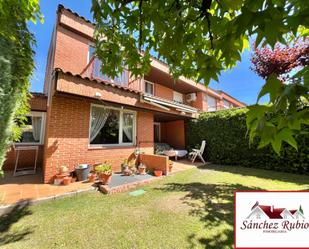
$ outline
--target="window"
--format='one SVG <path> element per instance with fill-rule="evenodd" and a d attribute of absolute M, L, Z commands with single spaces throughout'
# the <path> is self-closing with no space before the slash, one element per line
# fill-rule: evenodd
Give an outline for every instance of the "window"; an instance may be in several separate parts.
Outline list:
<path fill-rule="evenodd" d="M 144 86 L 145 90 L 144 88 L 145 94 L 151 95 L 154 95 L 154 83 L 150 82 L 145 80 L 144 82 Z"/>
<path fill-rule="evenodd" d="M 30 114 L 26 116 L 26 119 L 23 126 L 22 125 L 21 129 L 22 132 L 20 140 L 16 143 L 21 144 L 43 144 L 43 136 L 45 113 L 41 112 L 31 112 Z"/>
<path fill-rule="evenodd" d="M 216 100 L 215 98 L 208 95 L 205 95 L 205 101 L 207 102 L 208 110 L 209 111 L 216 111 L 217 109 L 217 105 Z"/>
<path fill-rule="evenodd" d="M 92 76 L 101 80 L 111 82 L 116 84 L 125 86 L 128 84 L 129 78 L 129 74 L 127 69 L 125 68 L 122 73 L 120 73 L 114 78 L 112 78 L 104 74 L 104 66 L 102 69 L 102 63 L 99 59 L 95 58 L 92 71 Z"/>
<path fill-rule="evenodd" d="M 93 45 L 89 45 L 88 54 L 87 63 L 89 63 L 89 62 L 94 55 L 95 53 L 95 46 Z"/>
<path fill-rule="evenodd" d="M 136 130 L 135 132 L 136 122 L 136 117 L 135 112 L 132 111 L 106 107 L 95 105 L 91 105 L 90 128 L 90 132 L 89 137 L 91 145 L 133 145 L 135 142 L 135 138 Z"/>
<path fill-rule="evenodd" d="M 173 99 L 174 101 L 179 103 L 183 103 L 183 94 L 182 94 L 178 92 L 174 91 L 173 94 Z"/>
<path fill-rule="evenodd" d="M 230 101 L 224 100 L 223 101 L 224 109 L 228 109 L 233 108 L 233 107 L 232 103 L 228 102 Z"/>

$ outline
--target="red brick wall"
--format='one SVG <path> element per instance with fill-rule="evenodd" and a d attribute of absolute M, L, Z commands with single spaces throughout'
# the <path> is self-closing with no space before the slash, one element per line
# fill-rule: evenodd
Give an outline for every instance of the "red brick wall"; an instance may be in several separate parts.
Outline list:
<path fill-rule="evenodd" d="M 20 151 L 18 166 L 18 168 L 32 167 L 34 166 L 35 158 L 35 152 L 34 150 L 30 150 L 28 151 Z M 17 151 L 15 151 L 13 147 L 7 152 L 6 158 L 6 162 L 5 160 L 3 167 L 3 170 L 9 171 L 14 170 Z M 43 160 L 43 147 L 41 144 L 39 147 L 37 163 L 37 168 L 42 168 Z"/>
<path fill-rule="evenodd" d="M 56 42 L 55 56 L 54 67 L 63 69 L 65 71 L 69 71 L 75 74 L 80 74 L 87 65 L 87 61 L 89 44 L 89 39 L 79 35 L 59 25 L 58 28 Z"/>
<path fill-rule="evenodd" d="M 30 99 L 29 104 L 30 102 L 30 107 L 32 111 L 46 111 L 47 109 L 47 97 L 43 95 L 39 94 L 40 95 L 33 94 L 33 97 Z"/>
<path fill-rule="evenodd" d="M 161 125 L 161 140 L 163 143 L 167 143 L 176 149 L 184 149 L 185 147 L 185 127 L 184 120 L 179 120 L 175 121 L 167 122 L 162 122 Z"/>
<path fill-rule="evenodd" d="M 173 100 L 173 89 L 165 87 L 165 86 L 159 84 L 155 84 L 155 96 L 157 96 L 165 99 L 172 100 Z"/>
<path fill-rule="evenodd" d="M 157 155 L 141 154 L 139 158 L 139 161 L 144 164 L 146 165 L 147 169 L 160 170 L 162 170 L 164 175 L 167 175 L 168 173 L 168 157 L 166 156 Z"/>
<path fill-rule="evenodd" d="M 44 168 L 45 172 L 44 181 L 48 183 L 57 172 L 58 167 L 64 165 L 73 170 L 75 166 L 81 163 L 93 164 L 107 161 L 113 164 L 113 171 L 120 171 L 120 165 L 122 161 L 132 155 L 136 147 L 135 146 L 119 147 L 89 148 L 89 128 L 90 108 L 91 102 L 88 100 L 68 98 L 66 97 L 54 96 L 50 113 L 45 147 L 45 153 Z M 137 141 L 141 143 L 142 151 L 149 153 L 153 153 L 153 114 L 145 112 L 137 112 Z"/>

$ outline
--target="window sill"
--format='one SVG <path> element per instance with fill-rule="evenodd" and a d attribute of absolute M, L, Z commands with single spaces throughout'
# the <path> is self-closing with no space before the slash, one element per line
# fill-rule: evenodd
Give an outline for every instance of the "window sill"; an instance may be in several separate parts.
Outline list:
<path fill-rule="evenodd" d="M 45 144 L 41 143 L 14 143 L 15 148 L 16 147 L 23 146 L 42 146 Z"/>
<path fill-rule="evenodd" d="M 133 144 L 129 145 L 122 144 L 120 145 L 88 145 L 88 150 L 101 150 L 118 149 L 130 148 L 134 148 L 137 146 Z"/>

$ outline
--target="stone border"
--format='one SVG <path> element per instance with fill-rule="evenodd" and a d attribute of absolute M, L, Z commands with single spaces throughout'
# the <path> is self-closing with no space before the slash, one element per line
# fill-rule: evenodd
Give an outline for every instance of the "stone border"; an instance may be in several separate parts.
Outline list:
<path fill-rule="evenodd" d="M 0 205 L 0 217 L 12 211 L 15 207 L 29 205 L 34 205 L 50 201 L 64 198 L 80 194 L 80 193 L 89 192 L 96 189 L 96 188 L 91 186 L 91 187 L 83 189 L 80 189 L 72 191 L 46 197 L 44 197 L 36 199 L 25 199 L 13 204 L 4 205 Z"/>
<path fill-rule="evenodd" d="M 15 207 L 27 205 L 34 205 L 50 201 L 64 198 L 80 194 L 80 193 L 89 192 L 97 189 L 97 187 L 91 186 L 91 187 L 84 189 L 80 189 L 68 192 L 61 194 L 35 199 L 30 199 L 22 200 L 16 203 L 7 205 L 0 205 L 0 217 L 12 211 Z M 101 192 L 105 194 L 112 194 L 124 192 L 131 189 L 146 185 L 154 181 L 159 180 L 163 178 L 169 176 L 163 176 L 159 177 L 155 177 L 148 179 L 146 179 L 139 181 L 125 184 L 110 188 L 106 185 L 99 185 L 98 187 Z M 170 172 L 170 175 L 174 175 L 174 173 L 178 173 L 187 170 L 187 169 L 184 170 L 176 172 Z"/>

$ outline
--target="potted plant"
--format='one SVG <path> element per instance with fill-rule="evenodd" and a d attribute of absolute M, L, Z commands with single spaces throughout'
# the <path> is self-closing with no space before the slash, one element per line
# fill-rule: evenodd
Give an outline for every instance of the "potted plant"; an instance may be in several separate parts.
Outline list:
<path fill-rule="evenodd" d="M 67 176 L 63 178 L 62 184 L 65 185 L 69 185 L 71 183 L 72 177 L 68 176 Z"/>
<path fill-rule="evenodd" d="M 122 173 L 126 176 L 132 175 L 130 174 L 132 173 L 131 170 L 129 169 L 128 160 L 128 159 L 125 159 L 121 165 Z"/>
<path fill-rule="evenodd" d="M 169 172 L 173 171 L 172 170 L 173 165 L 173 161 L 169 160 L 168 162 L 169 166 Z"/>
<path fill-rule="evenodd" d="M 146 174 L 146 165 L 145 165 L 142 163 L 140 163 L 140 165 L 138 167 L 139 174 L 144 175 Z"/>
<path fill-rule="evenodd" d="M 102 164 L 97 166 L 96 167 L 95 169 L 98 175 L 101 182 L 105 185 L 109 184 L 110 181 L 112 176 L 112 166 L 108 163 L 106 162 Z"/>
<path fill-rule="evenodd" d="M 137 169 L 135 165 L 135 160 L 131 160 L 128 164 L 129 169 L 131 172 L 130 176 L 131 175 L 135 175 L 137 171 Z"/>
<path fill-rule="evenodd" d="M 154 170 L 154 175 L 157 177 L 161 177 L 163 172 L 160 170 Z"/>
<path fill-rule="evenodd" d="M 88 174 L 88 181 L 90 182 L 94 182 L 95 181 L 97 176 L 95 172 L 92 172 Z"/>

